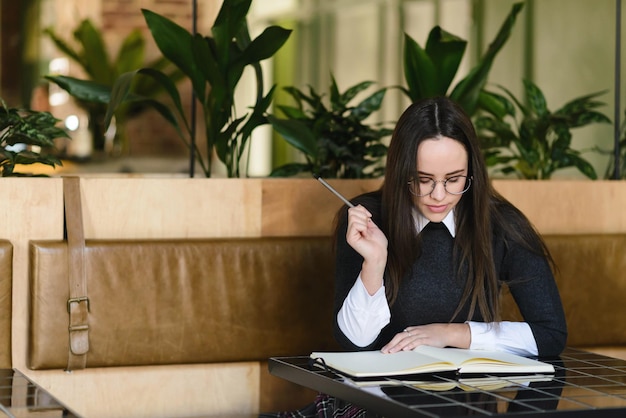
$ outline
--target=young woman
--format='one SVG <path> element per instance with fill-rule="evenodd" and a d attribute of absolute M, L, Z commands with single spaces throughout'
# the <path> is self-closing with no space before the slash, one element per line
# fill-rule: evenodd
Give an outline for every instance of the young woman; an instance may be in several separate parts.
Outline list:
<path fill-rule="evenodd" d="M 564 349 L 567 335 L 563 310 L 551 268 L 551 258 L 545 245 L 525 216 L 492 188 L 472 123 L 460 107 L 447 98 L 434 98 L 412 104 L 399 119 L 389 146 L 384 183 L 380 190 L 354 198 L 355 208 L 343 208 L 338 217 L 337 234 L 337 263 L 335 297 L 335 334 L 339 342 L 348 350 L 382 349 L 386 353 L 412 349 L 420 345 L 509 351 L 518 355 L 556 356 Z M 499 313 L 500 288 L 503 283 L 508 285 L 524 319 L 520 322 L 501 321 Z"/>
<path fill-rule="evenodd" d="M 348 350 L 380 350 L 390 353 L 425 345 L 506 351 L 522 355 L 556 356 L 564 349 L 567 335 L 563 310 L 551 268 L 551 258 L 545 245 L 525 216 L 492 188 L 472 123 L 460 107 L 447 98 L 434 98 L 412 104 L 399 119 L 390 143 L 383 186 L 378 191 L 362 195 L 353 200 L 355 208 L 344 207 L 338 214 L 336 245 L 335 330 L 337 340 Z M 321 393 L 313 403 L 298 411 L 270 415 L 284 418 L 362 418 L 376 416 L 356 406 Z M 502 283 L 508 285 L 525 322 L 500 321 L 499 296 Z"/>

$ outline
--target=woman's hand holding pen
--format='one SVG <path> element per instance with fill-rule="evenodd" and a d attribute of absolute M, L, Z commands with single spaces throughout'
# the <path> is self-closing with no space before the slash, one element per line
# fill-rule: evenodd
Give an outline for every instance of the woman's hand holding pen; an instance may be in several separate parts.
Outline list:
<path fill-rule="evenodd" d="M 348 225 L 346 237 L 348 244 L 364 258 L 361 274 L 361 280 L 370 294 L 376 293 L 383 283 L 383 277 L 387 259 L 387 248 L 388 242 L 385 235 L 371 219 L 371 213 L 364 207 L 359 205 L 348 210 Z"/>

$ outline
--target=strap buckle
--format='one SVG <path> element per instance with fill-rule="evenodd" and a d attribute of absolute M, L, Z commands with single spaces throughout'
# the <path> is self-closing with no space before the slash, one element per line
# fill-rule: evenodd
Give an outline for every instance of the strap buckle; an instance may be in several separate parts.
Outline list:
<path fill-rule="evenodd" d="M 80 297 L 72 298 L 68 299 L 67 304 L 67 310 L 69 314 L 70 312 L 70 308 L 72 303 L 77 303 L 79 304 L 83 302 L 86 302 L 87 306 L 87 311 L 90 312 L 90 302 L 88 297 L 86 296 L 82 296 Z"/>

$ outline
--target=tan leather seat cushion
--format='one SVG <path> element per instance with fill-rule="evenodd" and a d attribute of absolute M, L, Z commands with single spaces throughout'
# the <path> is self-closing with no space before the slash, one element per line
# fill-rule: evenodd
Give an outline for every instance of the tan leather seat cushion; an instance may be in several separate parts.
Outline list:
<path fill-rule="evenodd" d="M 85 253 L 88 296 L 90 300 L 89 329 L 90 350 L 87 356 L 87 367 L 266 360 L 272 356 L 299 355 L 316 350 L 336 348 L 332 335 L 332 294 L 334 266 L 331 239 L 322 237 L 276 238 L 146 241 L 88 241 Z M 67 250 L 65 242 L 31 242 L 31 307 L 29 349 L 29 367 L 35 369 L 66 367 L 68 346 L 67 281 Z"/>
<path fill-rule="evenodd" d="M 12 302 L 12 264 L 13 248 L 10 242 L 5 240 L 0 240 L 0 368 L 11 368 L 12 363 L 11 354 L 11 334 Z"/>
<path fill-rule="evenodd" d="M 549 235 L 544 237 L 557 266 L 555 276 L 563 303 L 568 327 L 568 345 L 577 347 L 600 346 L 626 346 L 626 234 L 591 234 L 589 235 Z M 519 318 L 519 314 L 507 295 L 503 315 L 508 318 Z"/>

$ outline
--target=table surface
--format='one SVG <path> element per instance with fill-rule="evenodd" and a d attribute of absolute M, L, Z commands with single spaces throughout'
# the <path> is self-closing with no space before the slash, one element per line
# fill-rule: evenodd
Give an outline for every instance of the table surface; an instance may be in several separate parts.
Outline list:
<path fill-rule="evenodd" d="M 419 377 L 420 382 L 403 383 L 391 379 L 363 386 L 333 371 L 309 364 L 309 357 L 277 357 L 269 359 L 269 373 L 298 384 L 352 403 L 386 418 L 401 417 L 462 417 L 467 416 L 566 417 L 626 417 L 626 361 L 567 347 L 558 359 L 541 359 L 555 366 L 555 375 L 529 383 L 527 379 L 517 379 L 509 377 L 487 376 L 490 386 L 484 386 L 485 379 L 465 382 L 448 373 L 423 375 Z"/>
<path fill-rule="evenodd" d="M 27 379 L 24 375 L 17 371 L 9 369 L 0 369 L 0 417 L 50 418 L 57 417 L 72 418 L 77 416 L 72 412 L 62 405 L 47 392 Z"/>

